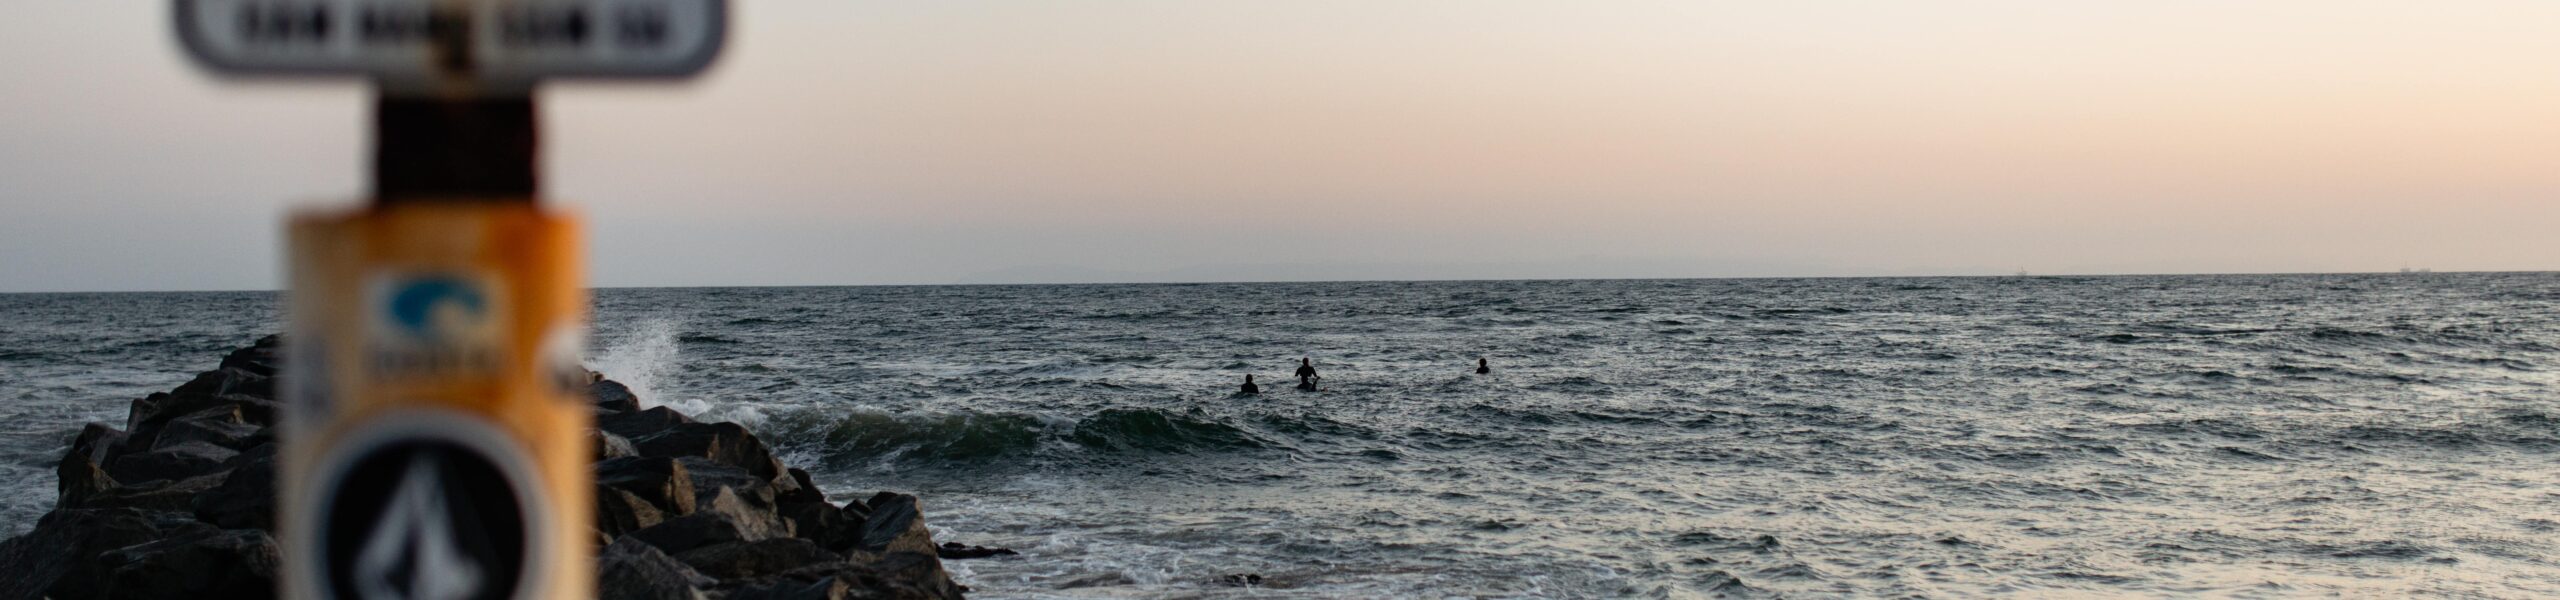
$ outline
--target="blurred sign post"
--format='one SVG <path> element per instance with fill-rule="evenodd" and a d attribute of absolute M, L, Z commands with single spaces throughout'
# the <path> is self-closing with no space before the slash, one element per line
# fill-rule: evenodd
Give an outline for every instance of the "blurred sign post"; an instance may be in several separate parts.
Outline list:
<path fill-rule="evenodd" d="M 289 229 L 289 316 L 278 523 L 287 598 L 593 598 L 589 406 L 581 364 L 586 304 L 580 227 L 575 219 L 540 207 L 536 85 L 554 79 L 684 79 L 705 69 L 723 47 L 728 6 L 721 0 L 173 0 L 176 36 L 196 62 L 221 75 L 246 78 L 361 77 L 377 85 L 371 199 L 363 209 L 297 215 Z"/>

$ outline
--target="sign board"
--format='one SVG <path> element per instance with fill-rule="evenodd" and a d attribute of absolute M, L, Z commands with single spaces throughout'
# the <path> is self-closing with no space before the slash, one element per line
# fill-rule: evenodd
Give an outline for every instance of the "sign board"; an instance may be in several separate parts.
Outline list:
<path fill-rule="evenodd" d="M 726 32 L 726 0 L 175 0 L 175 28 L 184 47 L 197 61 L 218 72 L 236 75 L 364 75 L 393 87 L 470 85 L 505 87 L 554 78 L 682 78 L 703 70 L 721 50 Z"/>

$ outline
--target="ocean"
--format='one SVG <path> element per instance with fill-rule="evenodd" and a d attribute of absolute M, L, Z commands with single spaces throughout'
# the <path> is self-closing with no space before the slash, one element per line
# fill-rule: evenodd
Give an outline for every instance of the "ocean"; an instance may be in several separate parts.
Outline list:
<path fill-rule="evenodd" d="M 590 364 L 657 403 L 748 426 L 842 501 L 885 489 L 919 493 L 938 540 L 1015 548 L 1022 557 L 949 562 L 957 578 L 985 598 L 1794 597 L 2165 596 L 2560 597 L 2560 273 L 2475 274 L 1930 278 L 642 289 L 599 289 Z M 53 501 L 52 466 L 82 421 L 121 422 L 129 400 L 173 387 L 279 325 L 274 293 L 0 294 L 0 477 L 0 533 L 22 533 Z M 1319 391 L 1287 385 L 1301 356 L 1323 373 Z M 1258 398 L 1232 395 L 1247 373 L 1266 386 Z"/>

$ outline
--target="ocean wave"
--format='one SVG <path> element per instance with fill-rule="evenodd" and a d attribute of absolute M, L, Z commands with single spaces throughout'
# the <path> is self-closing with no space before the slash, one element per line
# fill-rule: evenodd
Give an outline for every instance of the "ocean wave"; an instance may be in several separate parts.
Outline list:
<path fill-rule="evenodd" d="M 1131 454 L 1194 454 L 1258 450 L 1281 446 L 1260 435 L 1196 411 L 1173 411 L 1144 408 L 1110 408 L 1077 418 L 1023 412 L 898 412 L 858 409 L 827 416 L 809 409 L 772 418 L 769 428 L 782 446 L 808 446 L 830 464 L 890 463 L 912 465 L 973 463 L 1074 453 Z"/>

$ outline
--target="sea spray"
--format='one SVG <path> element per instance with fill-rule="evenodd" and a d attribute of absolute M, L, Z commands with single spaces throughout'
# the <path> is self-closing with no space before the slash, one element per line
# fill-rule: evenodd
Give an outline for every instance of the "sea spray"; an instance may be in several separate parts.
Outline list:
<path fill-rule="evenodd" d="M 681 339 L 684 333 L 681 323 L 673 318 L 653 317 L 637 320 L 626 330 L 604 345 L 603 349 L 588 361 L 588 367 L 622 382 L 638 396 L 645 407 L 664 406 L 702 418 L 739 423 L 752 428 L 761 425 L 767 419 L 760 408 L 744 405 L 728 405 L 686 393 L 675 379 L 682 364 Z"/>

